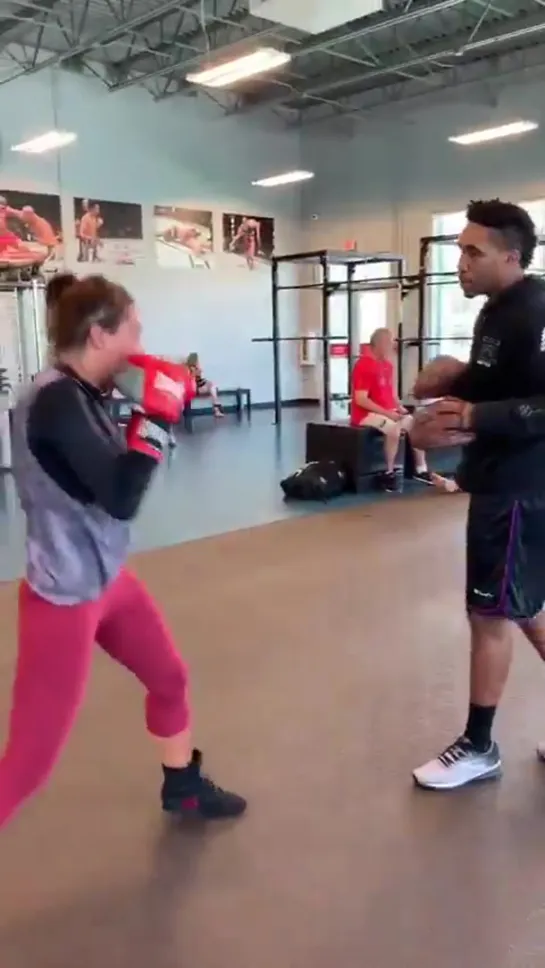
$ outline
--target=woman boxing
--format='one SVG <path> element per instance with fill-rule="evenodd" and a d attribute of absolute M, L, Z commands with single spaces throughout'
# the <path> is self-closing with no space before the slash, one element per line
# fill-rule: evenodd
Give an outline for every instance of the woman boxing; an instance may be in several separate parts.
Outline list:
<path fill-rule="evenodd" d="M 194 352 L 189 354 L 185 362 L 186 365 L 193 378 L 197 395 L 205 397 L 209 396 L 212 402 L 214 417 L 221 418 L 224 416 L 222 408 L 219 402 L 217 387 L 210 381 L 204 377 L 200 363 L 198 354 Z"/>
<path fill-rule="evenodd" d="M 138 678 L 146 690 L 146 721 L 149 734 L 155 739 L 163 769 L 162 806 L 165 811 L 213 818 L 240 815 L 246 807 L 245 800 L 214 785 L 201 771 L 201 754 L 192 748 L 186 670 L 161 615 L 146 589 L 126 568 L 130 520 L 136 513 L 162 456 L 170 424 L 182 407 L 186 372 L 182 367 L 138 354 L 141 329 L 134 303 L 126 290 L 97 275 L 79 280 L 55 278 L 52 283 L 58 298 L 51 311 L 48 330 L 53 343 L 54 365 L 38 376 L 15 407 L 13 432 L 14 474 L 20 501 L 27 520 L 26 575 L 19 588 L 18 656 L 7 745 L 0 761 L 0 827 L 7 822 L 24 802 L 44 784 L 62 750 L 83 699 L 95 643 Z M 104 409 L 105 391 L 120 370 L 140 391 L 140 412 L 134 412 L 123 440 Z"/>

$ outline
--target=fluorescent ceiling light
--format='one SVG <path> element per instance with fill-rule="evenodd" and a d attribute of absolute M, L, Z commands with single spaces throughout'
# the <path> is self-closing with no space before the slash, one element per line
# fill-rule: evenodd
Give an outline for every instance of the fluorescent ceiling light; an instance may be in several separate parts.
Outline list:
<path fill-rule="evenodd" d="M 252 182 L 252 186 L 265 187 L 275 187 L 294 183 L 311 179 L 314 177 L 314 173 L 306 170 L 295 170 L 280 174 L 263 178 Z"/>
<path fill-rule="evenodd" d="M 242 80 L 267 72 L 284 65 L 291 60 L 291 56 L 284 52 L 271 48 L 260 48 L 248 54 L 227 62 L 213 66 L 186 76 L 188 82 L 215 88 L 228 86 Z"/>
<path fill-rule="evenodd" d="M 12 146 L 11 150 L 31 154 L 39 154 L 65 146 L 75 141 L 78 136 L 74 133 L 53 130 L 17 145 Z"/>
<path fill-rule="evenodd" d="M 448 140 L 453 143 L 465 146 L 480 144 L 508 137 L 520 135 L 534 130 L 538 128 L 538 123 L 527 121 L 518 121 L 496 127 L 469 132 L 465 134 L 457 136 L 451 136 Z"/>

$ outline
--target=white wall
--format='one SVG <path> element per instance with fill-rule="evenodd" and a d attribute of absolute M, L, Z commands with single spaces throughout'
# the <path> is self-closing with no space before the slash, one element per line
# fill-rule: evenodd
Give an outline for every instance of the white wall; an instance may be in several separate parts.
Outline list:
<path fill-rule="evenodd" d="M 303 165 L 314 163 L 316 178 L 305 186 L 303 197 L 303 236 L 306 248 L 342 248 L 346 240 L 356 240 L 361 251 L 387 250 L 405 255 L 409 271 L 417 271 L 419 238 L 432 233 L 432 214 L 464 209 L 470 198 L 501 196 L 514 202 L 545 197 L 545 104 L 542 87 L 537 83 L 508 85 L 500 94 L 495 105 L 475 89 L 462 90 L 457 101 L 446 95 L 444 103 L 418 109 L 409 101 L 398 117 L 363 116 L 351 135 L 333 137 L 319 125 L 309 127 L 305 133 L 302 150 Z M 507 140 L 473 148 L 461 148 L 448 142 L 449 135 L 519 119 L 541 121 L 540 130 L 515 141 Z M 416 296 L 410 295 L 404 305 L 405 333 L 409 336 L 416 334 Z M 396 310 L 393 302 L 390 323 L 394 327 Z"/>
<path fill-rule="evenodd" d="M 175 98 L 156 104 L 145 91 L 135 88 L 111 95 L 97 80 L 66 73 L 45 71 L 0 87 L 0 105 L 2 149 L 0 188 L 61 193 L 63 204 L 63 227 L 69 266 L 77 270 L 72 214 L 72 196 L 141 203 L 144 208 L 145 259 L 135 267 L 104 267 L 134 292 L 141 306 L 148 346 L 155 352 L 180 355 L 195 350 L 200 352 L 205 370 L 219 385 L 249 385 L 256 402 L 272 400 L 272 356 L 269 345 L 252 345 L 252 337 L 271 335 L 270 273 L 266 270 L 251 272 L 218 267 L 215 271 L 162 269 L 156 266 L 151 217 L 154 204 L 173 204 L 214 210 L 216 247 L 221 248 L 221 211 L 248 212 L 275 217 L 277 252 L 299 249 L 300 197 L 298 189 L 265 192 L 250 186 L 255 177 L 301 164 L 299 134 L 272 130 L 270 122 L 223 117 L 216 106 L 201 99 Z M 9 151 L 10 146 L 53 128 L 76 131 L 79 141 L 57 153 L 31 157 Z M 301 397 L 301 374 L 292 345 L 283 352 L 284 398 Z M 295 296 L 284 300 L 283 328 L 286 336 L 298 333 L 298 308 Z"/>
<path fill-rule="evenodd" d="M 541 86 L 535 83 L 505 88 L 494 108 L 481 97 L 452 101 L 417 110 L 409 102 L 403 113 L 388 120 L 387 116 L 371 115 L 355 127 L 352 136 L 332 138 L 317 125 L 305 132 L 302 150 L 303 162 L 314 160 L 318 176 L 304 188 L 303 213 L 307 221 L 314 212 L 321 216 L 320 224 L 309 224 L 321 234 L 324 223 L 339 225 L 339 238 L 349 237 L 356 228 L 365 235 L 357 241 L 372 240 L 374 233 L 391 241 L 406 242 L 406 221 L 415 216 L 429 228 L 431 213 L 464 208 L 469 198 L 499 195 L 516 198 L 539 197 L 545 193 L 545 104 Z M 471 148 L 461 148 L 448 142 L 448 135 L 521 118 L 542 122 L 538 131 L 516 140 L 505 140 Z"/>

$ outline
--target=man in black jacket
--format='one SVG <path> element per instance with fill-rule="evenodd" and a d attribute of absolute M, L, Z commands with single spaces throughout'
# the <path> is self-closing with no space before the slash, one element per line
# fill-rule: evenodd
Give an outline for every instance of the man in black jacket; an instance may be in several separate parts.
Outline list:
<path fill-rule="evenodd" d="M 459 279 L 466 297 L 488 296 L 476 322 L 469 364 L 465 366 L 433 365 L 422 373 L 415 390 L 418 397 L 450 395 L 422 411 L 414 426 L 413 444 L 424 449 L 455 441 L 466 445 L 456 481 L 470 496 L 467 534 L 466 601 L 471 633 L 470 710 L 464 734 L 434 759 L 414 771 L 415 782 L 429 789 L 451 789 L 501 775 L 500 749 L 492 739 L 492 722 L 508 676 L 512 653 L 512 625 L 517 624 L 541 657 L 545 659 L 545 392 L 545 281 L 526 273 L 537 245 L 535 226 L 525 210 L 513 204 L 494 200 L 472 202 L 467 209 L 467 224 L 460 237 Z"/>

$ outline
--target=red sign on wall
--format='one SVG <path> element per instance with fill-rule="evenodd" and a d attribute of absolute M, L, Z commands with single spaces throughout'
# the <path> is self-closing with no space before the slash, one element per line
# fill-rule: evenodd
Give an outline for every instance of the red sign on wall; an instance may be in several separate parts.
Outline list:
<path fill-rule="evenodd" d="M 349 354 L 349 348 L 348 343 L 331 343 L 330 346 L 330 356 L 333 358 L 348 358 Z"/>

